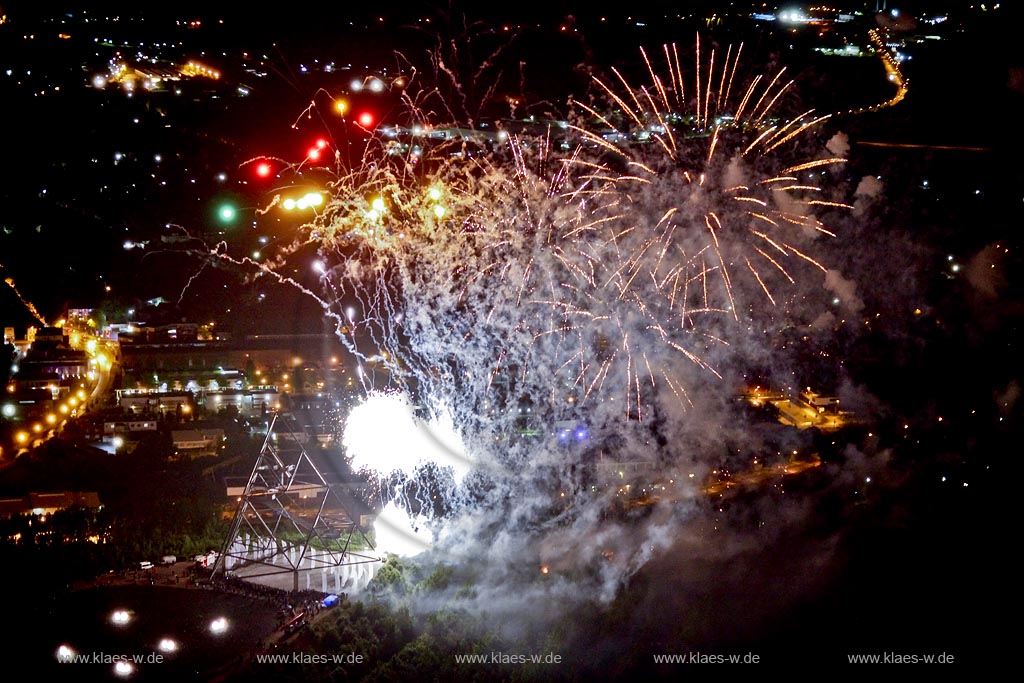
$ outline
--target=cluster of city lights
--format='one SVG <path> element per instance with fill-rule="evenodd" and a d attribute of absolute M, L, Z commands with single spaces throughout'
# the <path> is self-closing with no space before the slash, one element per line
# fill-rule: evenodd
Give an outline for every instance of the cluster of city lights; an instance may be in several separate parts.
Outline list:
<path fill-rule="evenodd" d="M 14 442 L 20 446 L 26 446 L 34 435 L 41 435 L 45 431 L 56 427 L 60 421 L 69 417 L 75 417 L 86 400 L 87 396 L 84 388 L 79 388 L 75 393 L 62 402 L 58 403 L 54 411 L 47 412 L 43 418 L 35 422 L 27 429 L 18 430 L 14 435 Z M 18 405 L 7 401 L 0 409 L 0 413 L 5 418 L 9 419 L 16 418 L 18 414 Z M 13 393 L 17 386 L 12 383 L 7 386 L 8 393 Z M 54 385 L 48 385 L 48 389 L 55 393 L 58 388 Z"/>

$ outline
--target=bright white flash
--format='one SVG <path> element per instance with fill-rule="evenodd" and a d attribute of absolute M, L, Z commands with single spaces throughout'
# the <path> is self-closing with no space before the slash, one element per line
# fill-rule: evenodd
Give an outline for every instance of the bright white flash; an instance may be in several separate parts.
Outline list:
<path fill-rule="evenodd" d="M 396 392 L 373 392 L 350 412 L 344 429 L 343 440 L 352 468 L 357 471 L 365 469 L 377 472 L 382 478 L 397 470 L 411 476 L 419 465 L 433 463 L 442 468 L 450 467 L 456 483 L 460 483 L 471 465 L 450 416 L 424 421 L 415 415 L 415 407 L 407 394 Z"/>
<path fill-rule="evenodd" d="M 395 501 L 391 501 L 383 509 L 374 522 L 375 545 L 379 550 L 404 557 L 414 556 L 428 549 L 432 543 L 432 532 L 427 528 L 425 519 L 421 517 L 413 518 L 399 505 Z"/>

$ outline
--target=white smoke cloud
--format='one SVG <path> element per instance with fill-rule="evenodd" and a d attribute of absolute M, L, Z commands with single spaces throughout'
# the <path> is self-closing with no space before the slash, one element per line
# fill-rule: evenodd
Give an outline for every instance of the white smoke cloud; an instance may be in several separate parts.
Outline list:
<path fill-rule="evenodd" d="M 845 133 L 839 132 L 832 136 L 826 143 L 826 149 L 835 156 L 846 158 L 849 154 L 850 149 L 850 145 L 848 137 Z"/>
<path fill-rule="evenodd" d="M 857 285 L 853 280 L 845 278 L 838 270 L 830 270 L 825 274 L 824 283 L 825 288 L 832 292 L 838 300 L 838 305 L 842 306 L 843 310 L 847 311 L 852 315 L 856 315 L 862 310 L 864 306 L 863 302 L 857 293 Z"/>
<path fill-rule="evenodd" d="M 1021 385 L 1019 381 L 1015 379 L 1010 381 L 1002 391 L 996 393 L 995 400 L 998 412 L 1005 417 L 1013 414 L 1021 395 L 1022 391 Z"/>
<path fill-rule="evenodd" d="M 874 176 L 869 175 L 863 177 L 859 182 L 854 192 L 855 199 L 853 213 L 856 216 L 863 216 L 874 204 L 877 198 L 881 196 L 884 190 L 884 186 L 881 180 Z"/>
<path fill-rule="evenodd" d="M 977 292 L 986 298 L 993 299 L 998 297 L 1008 284 L 1008 280 L 1005 270 L 1005 260 L 1006 248 L 998 244 L 990 244 L 983 248 L 970 259 L 965 268 L 965 275 L 969 283 L 974 287 Z"/>

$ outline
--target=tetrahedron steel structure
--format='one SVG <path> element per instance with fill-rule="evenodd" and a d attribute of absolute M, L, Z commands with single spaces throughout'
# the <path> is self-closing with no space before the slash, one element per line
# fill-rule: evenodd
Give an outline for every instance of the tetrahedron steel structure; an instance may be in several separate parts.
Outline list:
<path fill-rule="evenodd" d="M 361 565 L 372 573 L 372 565 L 384 561 L 360 526 L 359 516 L 352 513 L 355 501 L 351 485 L 329 482 L 310 456 L 293 428 L 285 427 L 288 417 L 276 412 L 271 419 L 265 440 L 237 506 L 231 526 L 213 569 L 213 575 L 232 573 L 247 580 L 291 574 L 293 590 L 299 590 L 299 574 L 319 570 L 337 573 L 339 568 Z"/>

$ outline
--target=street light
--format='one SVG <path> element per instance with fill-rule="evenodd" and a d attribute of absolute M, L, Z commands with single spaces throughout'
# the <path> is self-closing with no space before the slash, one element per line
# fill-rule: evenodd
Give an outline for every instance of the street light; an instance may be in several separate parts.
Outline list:
<path fill-rule="evenodd" d="M 214 214 L 217 221 L 225 227 L 230 227 L 235 225 L 240 219 L 243 211 L 257 211 L 258 207 L 250 206 L 240 207 L 233 201 L 229 199 L 220 202 L 214 208 Z M 256 228 L 256 218 L 254 214 L 251 227 Z"/>
<path fill-rule="evenodd" d="M 218 209 L 218 216 L 222 222 L 229 223 L 234 221 L 237 215 L 237 210 L 233 205 L 225 204 Z"/>

